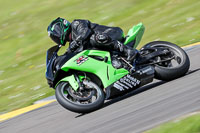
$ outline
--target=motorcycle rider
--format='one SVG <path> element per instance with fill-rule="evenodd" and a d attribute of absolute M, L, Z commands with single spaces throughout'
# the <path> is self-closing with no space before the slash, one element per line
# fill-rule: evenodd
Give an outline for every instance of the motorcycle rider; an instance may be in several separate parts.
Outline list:
<path fill-rule="evenodd" d="M 69 46 L 68 51 L 73 52 L 75 52 L 79 47 L 83 47 L 83 49 L 81 50 L 95 48 L 103 50 L 112 51 L 116 51 L 120 52 L 123 56 L 127 57 L 127 61 L 132 62 L 132 61 L 136 56 L 138 52 L 137 51 L 137 50 L 127 46 L 122 43 L 125 40 L 123 32 L 121 28 L 117 27 L 110 27 L 93 23 L 88 20 L 75 19 L 75 20 L 71 23 L 65 19 L 58 17 L 57 19 L 53 20 L 50 24 L 47 29 L 49 37 L 56 43 L 60 45 L 60 44 L 64 46 L 67 42 L 69 42 Z"/>

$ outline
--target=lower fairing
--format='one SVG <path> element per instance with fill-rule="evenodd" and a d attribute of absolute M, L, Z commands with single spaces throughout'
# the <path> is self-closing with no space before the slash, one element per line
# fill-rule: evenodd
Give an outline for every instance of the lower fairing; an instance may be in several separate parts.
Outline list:
<path fill-rule="evenodd" d="M 122 95 L 128 92 L 138 88 L 153 81 L 154 75 L 154 67 L 150 66 L 149 66 L 142 68 L 136 71 L 132 74 L 128 74 L 121 78 L 117 81 L 109 86 L 105 89 L 106 91 L 106 99 L 109 99 L 118 96 Z"/>

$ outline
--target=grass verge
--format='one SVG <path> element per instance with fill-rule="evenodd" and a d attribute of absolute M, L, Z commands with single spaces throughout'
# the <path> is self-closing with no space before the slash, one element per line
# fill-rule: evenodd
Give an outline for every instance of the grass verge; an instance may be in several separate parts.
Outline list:
<path fill-rule="evenodd" d="M 179 120 L 172 121 L 164 124 L 160 126 L 150 130 L 144 133 L 200 133 L 200 115 L 198 112 L 198 114 L 190 116 L 186 118 Z"/>

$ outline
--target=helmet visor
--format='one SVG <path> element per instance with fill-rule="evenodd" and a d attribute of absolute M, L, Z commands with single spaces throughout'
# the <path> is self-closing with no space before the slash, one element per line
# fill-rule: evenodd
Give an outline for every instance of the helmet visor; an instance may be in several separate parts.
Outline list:
<path fill-rule="evenodd" d="M 52 40 L 57 44 L 60 45 L 61 44 L 60 39 L 59 37 L 55 36 L 52 34 L 49 35 Z"/>

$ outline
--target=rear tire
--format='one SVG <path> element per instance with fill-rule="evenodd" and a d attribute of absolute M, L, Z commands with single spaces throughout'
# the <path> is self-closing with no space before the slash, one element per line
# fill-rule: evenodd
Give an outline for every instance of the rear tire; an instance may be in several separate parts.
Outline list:
<path fill-rule="evenodd" d="M 145 45 L 143 48 L 158 47 L 165 47 L 171 51 L 177 56 L 177 61 L 178 59 L 180 60 L 176 62 L 179 62 L 177 66 L 173 67 L 174 66 L 170 67 L 163 66 L 156 64 L 155 67 L 155 77 L 156 79 L 168 81 L 171 80 L 178 78 L 184 75 L 188 72 L 190 65 L 190 61 L 188 56 L 184 50 L 178 46 L 172 43 L 164 41 L 153 41 L 155 42 L 151 42 Z"/>

